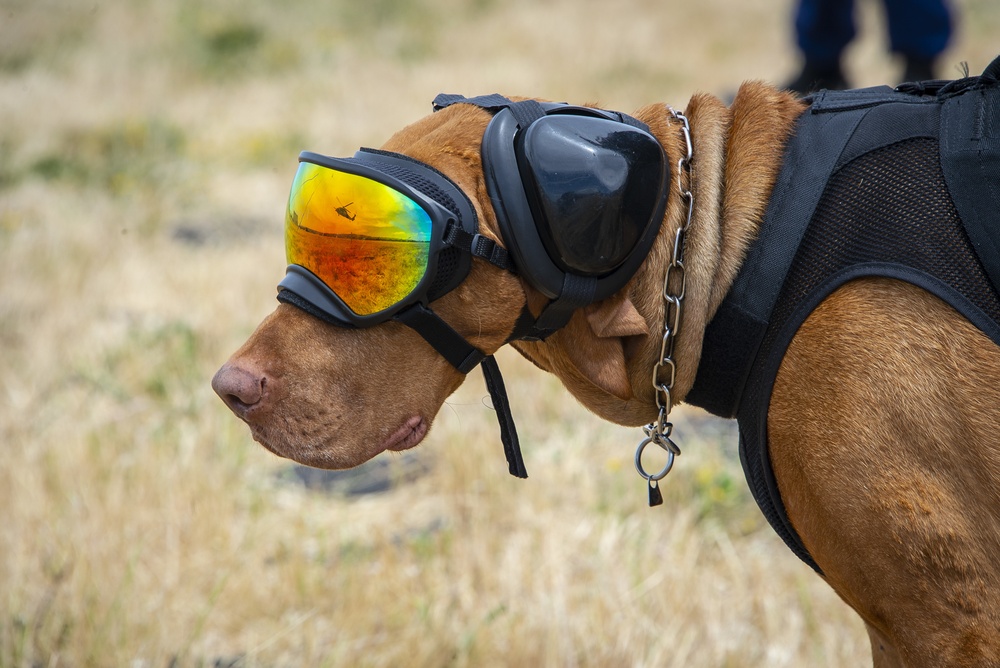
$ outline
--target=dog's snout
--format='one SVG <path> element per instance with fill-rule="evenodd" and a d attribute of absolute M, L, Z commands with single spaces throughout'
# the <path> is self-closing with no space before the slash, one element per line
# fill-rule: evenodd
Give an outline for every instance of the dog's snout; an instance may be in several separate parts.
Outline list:
<path fill-rule="evenodd" d="M 213 377 L 212 384 L 213 389 L 237 416 L 245 419 L 249 410 L 258 404 L 262 400 L 267 382 L 266 376 L 261 374 L 231 363 L 225 363 Z"/>

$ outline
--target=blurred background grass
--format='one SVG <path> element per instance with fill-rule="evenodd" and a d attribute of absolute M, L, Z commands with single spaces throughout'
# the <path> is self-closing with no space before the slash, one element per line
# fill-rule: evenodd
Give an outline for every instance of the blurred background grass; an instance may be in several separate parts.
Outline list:
<path fill-rule="evenodd" d="M 353 0 L 243 3 L 232 0 L 0 0 L 0 584 L 0 666 L 848 666 L 868 661 L 868 644 L 859 620 L 772 535 L 750 499 L 739 468 L 733 426 L 683 409 L 678 430 L 685 453 L 664 485 L 665 507 L 650 511 L 630 459 L 639 432 L 602 424 L 574 402 L 558 383 L 509 354 L 501 356 L 532 477 L 520 482 L 507 476 L 493 416 L 477 374 L 449 400 L 426 443 L 411 456 L 385 459 L 396 484 L 387 492 L 360 496 L 305 488 L 284 463 L 257 447 L 208 387 L 211 374 L 274 305 L 274 286 L 283 273 L 282 211 L 297 153 L 303 147 L 340 156 L 382 140 L 424 114 L 436 92 L 526 94 L 629 110 L 655 100 L 682 106 L 695 90 L 727 95 L 745 78 L 785 81 L 795 72 L 788 0 L 706 0 L 696 3 L 642 0 Z M 979 72 L 1000 49 L 1000 7 L 991 0 L 961 0 L 959 30 L 942 74 L 957 75 L 960 60 Z M 895 81 L 899 65 L 886 55 L 879 6 L 861 2 L 862 34 L 847 59 L 856 86 Z"/>

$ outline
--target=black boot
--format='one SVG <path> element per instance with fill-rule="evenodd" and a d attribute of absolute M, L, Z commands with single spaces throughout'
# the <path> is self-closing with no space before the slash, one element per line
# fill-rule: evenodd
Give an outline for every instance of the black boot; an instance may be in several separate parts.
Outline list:
<path fill-rule="evenodd" d="M 903 77 L 903 82 L 913 82 L 926 81 L 935 79 L 934 73 L 935 67 L 935 59 L 931 57 L 905 56 L 905 65 Z"/>
<path fill-rule="evenodd" d="M 806 60 L 805 64 L 797 77 L 786 85 L 786 89 L 804 95 L 824 89 L 841 90 L 849 87 L 839 61 L 831 64 L 820 64 Z"/>

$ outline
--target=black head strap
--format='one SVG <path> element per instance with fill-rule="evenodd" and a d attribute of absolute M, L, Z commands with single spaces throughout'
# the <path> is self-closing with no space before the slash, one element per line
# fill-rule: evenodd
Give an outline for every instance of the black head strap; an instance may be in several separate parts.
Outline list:
<path fill-rule="evenodd" d="M 502 440 L 510 474 L 521 479 L 528 477 L 520 450 L 519 443 L 504 383 L 497 363 L 494 357 L 490 355 L 485 357 L 481 363 L 486 385 L 497 414 Z"/>
<path fill-rule="evenodd" d="M 546 107 L 541 103 L 532 99 L 513 101 L 506 97 L 497 93 L 477 96 L 471 98 L 456 94 L 441 94 L 436 96 L 432 103 L 435 112 L 454 104 L 461 103 L 477 106 L 494 113 L 506 108 L 510 110 L 520 127 L 525 128 L 531 123 L 546 115 Z M 617 120 L 628 125 L 648 131 L 648 125 L 629 115 L 619 112 L 610 112 Z"/>
<path fill-rule="evenodd" d="M 548 303 L 536 319 L 525 305 L 507 342 L 519 340 L 538 341 L 543 340 L 567 324 L 576 310 L 594 302 L 594 292 L 596 281 L 571 274 L 565 274 L 562 291 L 559 298 Z"/>
<path fill-rule="evenodd" d="M 528 99 L 515 102 L 499 94 L 493 94 L 477 96 L 470 98 L 460 95 L 443 93 L 436 96 L 432 103 L 435 112 L 454 104 L 462 103 L 480 107 L 488 111 L 495 113 L 505 108 L 510 109 L 520 127 L 526 127 L 531 123 L 546 115 L 544 107 L 536 100 Z"/>
<path fill-rule="evenodd" d="M 395 320 L 415 330 L 438 352 L 461 373 L 467 374 L 487 356 L 473 346 L 434 312 L 418 303 L 402 311 L 395 316 Z"/>
<path fill-rule="evenodd" d="M 462 374 L 466 374 L 480 364 L 499 424 L 502 442 L 510 473 L 516 477 L 528 478 L 524 464 L 506 390 L 495 358 L 482 352 L 473 346 L 434 312 L 419 303 L 397 314 L 395 320 L 413 329 Z"/>

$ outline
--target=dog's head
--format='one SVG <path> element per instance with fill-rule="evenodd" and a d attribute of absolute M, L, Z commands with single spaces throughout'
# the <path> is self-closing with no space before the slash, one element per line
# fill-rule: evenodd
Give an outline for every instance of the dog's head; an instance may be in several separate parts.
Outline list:
<path fill-rule="evenodd" d="M 280 305 L 216 374 L 212 386 L 235 413 L 249 424 L 255 439 L 276 454 L 322 469 L 356 466 L 384 450 L 404 450 L 421 442 L 443 402 L 461 383 L 471 366 L 509 341 L 539 367 L 557 374 L 575 396 L 602 416 L 632 425 L 649 421 L 654 402 L 646 368 L 637 382 L 625 359 L 646 341 L 650 325 L 634 306 L 625 286 L 646 259 L 663 221 L 669 172 L 664 150 L 642 122 L 611 112 L 526 101 L 495 108 L 448 101 L 435 113 L 395 134 L 379 151 L 363 152 L 346 161 L 304 153 L 289 203 L 286 238 L 290 267 L 279 293 Z M 420 267 L 410 284 L 399 288 L 396 274 L 387 277 L 367 247 L 381 242 L 415 258 Z M 374 199 L 401 197 L 420 219 L 403 230 L 374 214 Z M 361 278 L 343 262 L 355 262 L 371 275 Z"/>

